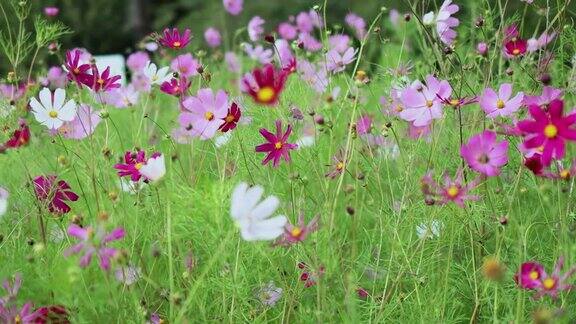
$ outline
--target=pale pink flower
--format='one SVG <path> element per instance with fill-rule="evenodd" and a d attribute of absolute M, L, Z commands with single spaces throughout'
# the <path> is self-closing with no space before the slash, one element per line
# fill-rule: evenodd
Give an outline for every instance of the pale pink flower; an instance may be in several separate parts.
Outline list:
<path fill-rule="evenodd" d="M 266 64 L 272 62 L 274 53 L 271 49 L 264 49 L 262 45 L 258 45 L 254 47 L 253 45 L 249 44 L 245 44 L 244 49 L 246 53 L 251 59 L 259 62 L 262 64 Z"/>
<path fill-rule="evenodd" d="M 264 26 L 265 20 L 258 16 L 255 16 L 249 21 L 248 26 L 248 32 L 250 40 L 254 42 L 259 40 L 264 31 L 263 24 Z"/>
<path fill-rule="evenodd" d="M 216 28 L 210 27 L 204 32 L 204 37 L 209 47 L 214 48 L 215 48 L 221 45 L 221 34 Z"/>
<path fill-rule="evenodd" d="M 241 13 L 243 9 L 243 0 L 223 0 L 223 4 L 227 12 L 235 16 Z"/>
<path fill-rule="evenodd" d="M 500 86 L 498 93 L 496 93 L 492 88 L 486 88 L 483 92 L 479 99 L 480 108 L 482 108 L 489 118 L 494 118 L 498 116 L 508 116 L 516 112 L 522 105 L 524 97 L 523 92 L 518 92 L 516 96 L 512 97 L 512 84 L 505 83 Z"/>
<path fill-rule="evenodd" d="M 198 90 L 197 96 L 192 96 L 185 99 L 182 104 L 184 111 L 180 114 L 179 121 L 182 127 L 190 127 L 193 134 L 204 140 L 214 137 L 218 129 L 222 124 L 222 119 L 227 116 L 229 106 L 228 97 L 223 90 L 219 90 L 216 94 L 208 88 Z"/>
<path fill-rule="evenodd" d="M 401 100 L 404 108 L 399 114 L 400 118 L 413 123 L 417 127 L 425 126 L 431 123 L 432 120 L 441 118 L 443 114 L 443 102 L 441 98 L 449 98 L 452 92 L 452 88 L 447 81 L 437 79 L 431 75 L 427 75 L 426 81 L 425 85 L 420 82 L 416 82 L 411 86 L 403 90 L 401 94 Z"/>
<path fill-rule="evenodd" d="M 182 54 L 173 59 L 170 66 L 173 71 L 178 72 L 182 76 L 188 78 L 192 76 L 198 75 L 198 69 L 200 66 L 199 62 L 189 53 L 185 54 Z"/>
<path fill-rule="evenodd" d="M 227 67 L 230 72 L 238 73 L 241 71 L 240 62 L 237 56 L 234 52 L 226 52 L 225 55 L 224 59 Z"/>

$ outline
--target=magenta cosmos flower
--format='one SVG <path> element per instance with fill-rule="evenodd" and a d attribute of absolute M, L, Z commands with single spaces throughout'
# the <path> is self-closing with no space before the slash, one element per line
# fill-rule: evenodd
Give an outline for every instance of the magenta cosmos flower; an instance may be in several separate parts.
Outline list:
<path fill-rule="evenodd" d="M 58 215 L 67 214 L 72 209 L 67 205 L 66 201 L 78 201 L 79 196 L 71 190 L 71 187 L 63 180 L 57 181 L 57 177 L 54 175 L 49 175 L 47 176 L 38 176 L 33 180 L 35 193 L 38 200 L 47 207 L 50 212 Z"/>
<path fill-rule="evenodd" d="M 274 134 L 263 128 L 260 129 L 260 134 L 269 142 L 267 143 L 256 146 L 256 152 L 268 152 L 268 154 L 261 164 L 265 165 L 273 159 L 273 167 L 277 167 L 279 164 L 282 156 L 286 162 L 290 162 L 290 158 L 289 151 L 295 149 L 299 146 L 296 144 L 287 143 L 288 138 L 292 131 L 292 126 L 288 125 L 286 132 L 282 133 L 282 125 L 280 120 L 276 120 L 276 133 Z"/>
<path fill-rule="evenodd" d="M 182 104 L 184 110 L 179 117 L 179 121 L 181 126 L 186 128 L 191 127 L 192 134 L 199 137 L 203 140 L 212 138 L 223 123 L 223 119 L 227 117 L 229 105 L 227 94 L 223 90 L 219 90 L 215 95 L 211 88 L 207 88 L 198 90 L 197 96 L 192 96 L 185 99 Z"/>
<path fill-rule="evenodd" d="M 123 177 L 129 176 L 133 182 L 138 182 L 143 176 L 140 171 L 146 164 L 148 160 L 145 155 L 144 151 L 140 150 L 135 152 L 127 151 L 124 157 L 124 163 L 119 163 L 114 166 L 115 169 L 118 170 L 118 176 Z M 151 155 L 151 158 L 155 158 L 159 157 L 162 153 L 156 152 Z"/>
<path fill-rule="evenodd" d="M 496 133 L 488 130 L 474 136 L 465 144 L 461 148 L 461 154 L 471 168 L 476 171 L 487 176 L 496 176 L 500 174 L 500 168 L 508 162 L 508 141 L 504 140 L 500 142 L 496 142 Z"/>
<path fill-rule="evenodd" d="M 275 245 L 288 246 L 299 243 L 306 239 L 309 234 L 317 230 L 318 228 L 319 215 L 315 216 L 307 225 L 305 222 L 304 213 L 299 213 L 298 221 L 296 225 L 291 224 L 289 222 L 285 224 L 284 233 L 274 244 Z"/>
<path fill-rule="evenodd" d="M 443 114 L 443 103 L 441 98 L 449 98 L 452 92 L 452 88 L 447 81 L 436 79 L 433 75 L 428 75 L 426 81 L 425 85 L 418 81 L 403 90 L 400 96 L 404 108 L 399 114 L 400 118 L 413 123 L 415 127 L 425 126 L 431 123 L 432 120 L 441 118 Z"/>
<path fill-rule="evenodd" d="M 180 76 L 180 78 L 173 78 L 169 81 L 163 82 L 160 86 L 160 90 L 165 93 L 171 95 L 179 97 L 186 93 L 191 84 L 185 76 Z"/>
<path fill-rule="evenodd" d="M 121 87 L 121 85 L 117 82 L 121 79 L 121 75 L 110 76 L 110 67 L 108 67 L 100 74 L 98 69 L 96 65 L 92 65 L 92 73 L 91 80 L 89 85 L 87 84 L 94 92 L 107 91 Z"/>
<path fill-rule="evenodd" d="M 287 78 L 289 74 L 285 70 L 277 69 L 271 64 L 266 64 L 260 69 L 254 69 L 252 73 L 245 74 L 241 81 L 241 91 L 248 94 L 258 103 L 268 105 L 275 105 L 278 101 L 279 96 L 283 89 Z"/>
<path fill-rule="evenodd" d="M 494 118 L 498 116 L 509 116 L 518 110 L 522 105 L 524 98 L 523 92 L 520 92 L 512 98 L 512 84 L 506 83 L 500 86 L 498 93 L 496 93 L 492 88 L 486 88 L 483 92 L 479 99 L 480 108 L 482 108 L 489 118 Z"/>
<path fill-rule="evenodd" d="M 243 0 L 223 0 L 223 4 L 227 12 L 235 16 L 241 13 L 243 9 Z"/>
<path fill-rule="evenodd" d="M 458 168 L 455 178 L 452 180 L 446 172 L 443 177 L 443 183 L 441 186 L 433 180 L 431 172 L 427 173 L 421 180 L 422 190 L 425 196 L 426 202 L 432 204 L 437 201 L 441 205 L 453 202 L 461 208 L 465 207 L 465 201 L 470 200 L 474 201 L 479 199 L 479 197 L 475 195 L 470 195 L 469 192 L 477 186 L 481 178 L 477 178 L 466 185 L 463 182 L 463 172 L 462 168 Z"/>
<path fill-rule="evenodd" d="M 557 99 L 561 99 L 562 95 L 562 90 L 548 86 L 544 86 L 544 87 L 540 96 L 532 96 L 526 95 L 524 98 L 524 105 L 528 106 L 533 105 L 541 106 L 545 106 L 549 105 L 552 101 Z"/>
<path fill-rule="evenodd" d="M 563 115 L 564 102 L 560 100 L 555 100 L 550 103 L 547 112 L 539 106 L 533 105 L 529 107 L 530 116 L 534 119 L 521 120 L 517 125 L 518 129 L 526 134 L 524 146 L 529 149 L 542 147 L 542 163 L 546 166 L 550 166 L 552 158 L 561 159 L 565 156 L 565 141 L 576 141 L 576 129 L 572 128 L 576 121 L 576 113 L 572 113 L 567 116 Z"/>
<path fill-rule="evenodd" d="M 169 48 L 175 49 L 177 50 L 185 48 L 190 42 L 191 38 L 191 33 L 190 29 L 185 29 L 183 34 L 180 34 L 178 28 L 174 28 L 171 30 L 167 27 L 163 32 L 163 36 L 159 40 L 160 45 Z"/>
<path fill-rule="evenodd" d="M 49 17 L 54 17 L 58 15 L 60 10 L 58 7 L 50 6 L 44 8 L 44 14 Z"/>
<path fill-rule="evenodd" d="M 64 254 L 66 257 L 83 252 L 79 265 L 83 268 L 89 265 L 94 255 L 98 257 L 99 266 L 103 270 L 107 271 L 110 269 L 111 259 L 117 254 L 117 249 L 106 246 L 111 242 L 122 239 L 125 235 L 125 232 L 123 228 L 117 228 L 108 233 L 100 226 L 96 228 L 91 227 L 83 228 L 75 224 L 71 224 L 68 228 L 68 233 L 69 235 L 81 240 L 81 242 L 74 245 L 65 251 Z"/>
<path fill-rule="evenodd" d="M 567 281 L 576 271 L 576 267 L 572 267 L 565 273 L 561 275 L 561 271 L 564 265 L 564 258 L 560 257 L 555 266 L 553 273 L 549 276 L 542 265 L 536 262 L 526 262 L 522 264 L 517 274 L 515 274 L 514 279 L 519 286 L 524 289 L 537 290 L 533 298 L 537 299 L 545 295 L 548 295 L 555 299 L 561 291 L 566 291 L 572 289 L 573 285 L 567 283 Z"/>
<path fill-rule="evenodd" d="M 66 59 L 64 65 L 67 71 L 69 80 L 76 82 L 78 86 L 87 85 L 91 84 L 92 76 L 88 72 L 91 68 L 90 64 L 82 63 L 81 64 L 81 60 L 84 55 L 83 51 L 79 49 L 74 49 L 74 50 L 66 52 Z"/>
<path fill-rule="evenodd" d="M 241 110 L 239 106 L 234 102 L 233 101 L 230 107 L 226 116 L 222 119 L 223 121 L 219 128 L 217 129 L 224 133 L 229 131 L 235 129 L 241 117 Z"/>

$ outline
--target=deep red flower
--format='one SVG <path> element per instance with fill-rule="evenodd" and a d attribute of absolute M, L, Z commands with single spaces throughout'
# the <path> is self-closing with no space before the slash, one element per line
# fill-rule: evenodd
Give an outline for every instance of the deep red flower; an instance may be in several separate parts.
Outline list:
<path fill-rule="evenodd" d="M 29 143 L 31 134 L 28 126 L 25 120 L 21 119 L 19 122 L 19 128 L 14 131 L 12 135 L 8 140 L 2 147 L 6 149 L 11 149 L 16 148 L 27 145 Z"/>
<path fill-rule="evenodd" d="M 510 56 L 515 57 L 521 56 L 525 54 L 527 50 L 527 41 L 519 38 L 513 38 L 504 44 L 506 53 Z"/>
<path fill-rule="evenodd" d="M 524 159 L 524 166 L 526 167 L 536 175 L 538 176 L 543 175 L 544 166 L 542 162 L 541 155 L 537 154 L 535 154 L 529 158 Z"/>
<path fill-rule="evenodd" d="M 573 127 L 576 122 L 576 112 L 566 116 L 563 115 L 563 110 L 564 104 L 562 100 L 555 99 L 549 105 L 547 111 L 537 105 L 533 105 L 529 107 L 530 116 L 534 119 L 529 119 L 518 122 L 517 126 L 519 130 L 527 134 L 524 142 L 524 146 L 529 149 L 542 147 L 542 165 L 549 166 L 553 158 L 558 159 L 562 159 L 565 154 L 565 141 L 576 141 L 576 129 Z"/>
<path fill-rule="evenodd" d="M 236 127 L 238 122 L 241 117 L 241 111 L 237 104 L 233 101 L 231 106 L 228 110 L 227 116 L 223 118 L 223 122 L 218 129 L 222 132 L 226 132 L 230 130 L 232 130 Z"/>
<path fill-rule="evenodd" d="M 184 33 L 180 35 L 178 28 L 174 28 L 171 30 L 167 27 L 163 32 L 163 36 L 159 40 L 160 45 L 170 48 L 179 50 L 186 47 L 189 43 L 191 39 L 191 33 L 190 29 L 185 29 Z"/>
<path fill-rule="evenodd" d="M 249 94 L 257 103 L 268 105 L 273 105 L 277 103 L 280 93 L 282 92 L 289 73 L 283 70 L 278 70 L 270 63 L 265 65 L 260 69 L 256 68 L 250 73 L 245 74 L 241 81 L 241 90 L 245 93 Z"/>
<path fill-rule="evenodd" d="M 70 81 L 76 82 L 79 86 L 84 85 L 90 86 L 92 82 L 92 76 L 88 72 L 91 68 L 90 64 L 79 64 L 82 54 L 82 50 L 76 49 L 72 51 L 67 51 L 66 55 L 66 59 L 64 64 L 66 69 L 68 72 L 67 76 Z"/>
<path fill-rule="evenodd" d="M 289 151 L 297 148 L 298 144 L 287 143 L 288 138 L 292 131 L 291 125 L 288 125 L 286 132 L 282 135 L 282 129 L 281 120 L 276 120 L 276 133 L 274 134 L 263 128 L 260 129 L 261 135 L 269 142 L 267 143 L 256 146 L 256 152 L 268 152 L 268 154 L 262 162 L 265 166 L 269 161 L 273 160 L 273 166 L 278 167 L 281 158 L 284 157 L 284 161 L 290 162 L 290 158 Z"/>
<path fill-rule="evenodd" d="M 108 67 L 100 74 L 98 69 L 96 65 L 92 65 L 92 74 L 90 84 L 86 84 L 95 92 L 104 91 L 108 91 L 116 88 L 120 88 L 122 86 L 117 82 L 121 79 L 121 75 L 110 76 L 110 67 Z"/>
<path fill-rule="evenodd" d="M 54 175 L 50 175 L 46 176 L 38 176 L 33 180 L 35 192 L 37 199 L 48 207 L 49 212 L 60 215 L 70 212 L 71 208 L 66 203 L 66 201 L 78 201 L 79 196 L 71 190 L 71 187 L 63 180 L 57 181 L 57 177 Z"/>
<path fill-rule="evenodd" d="M 40 324 L 66 324 L 70 323 L 68 310 L 64 306 L 60 305 L 52 305 L 41 307 L 34 312 L 38 315 L 37 316 L 33 323 Z"/>

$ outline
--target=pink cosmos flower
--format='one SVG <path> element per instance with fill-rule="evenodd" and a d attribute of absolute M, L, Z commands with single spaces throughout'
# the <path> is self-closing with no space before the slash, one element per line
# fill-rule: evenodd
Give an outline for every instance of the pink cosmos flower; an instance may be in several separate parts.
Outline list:
<path fill-rule="evenodd" d="M 346 24 L 352 28 L 355 32 L 357 38 L 361 40 L 366 36 L 366 24 L 363 18 L 353 13 L 350 13 L 345 16 L 345 20 Z"/>
<path fill-rule="evenodd" d="M 243 0 L 223 0 L 223 4 L 227 12 L 235 16 L 241 13 L 243 9 Z"/>
<path fill-rule="evenodd" d="M 117 82 L 121 79 L 121 75 L 110 76 L 110 67 L 108 67 L 100 74 L 96 65 L 92 65 L 92 74 L 90 84 L 90 88 L 95 92 L 108 91 L 112 89 L 119 88 L 122 86 Z"/>
<path fill-rule="evenodd" d="M 340 149 L 334 157 L 333 155 L 332 162 L 332 167 L 331 171 L 325 174 L 326 178 L 334 179 L 339 176 L 345 171 L 346 167 L 346 161 L 345 154 L 344 150 Z"/>
<path fill-rule="evenodd" d="M 472 169 L 486 176 L 498 176 L 500 173 L 500 167 L 508 163 L 508 141 L 504 140 L 500 142 L 496 142 L 496 133 L 488 130 L 474 136 L 465 144 L 461 148 L 461 154 L 464 159 Z"/>
<path fill-rule="evenodd" d="M 523 104 L 527 106 L 533 105 L 542 106 L 548 106 L 552 101 L 557 99 L 561 99 L 563 93 L 561 89 L 557 89 L 549 86 L 544 86 L 541 96 L 533 96 L 525 95 Z"/>
<path fill-rule="evenodd" d="M 219 128 L 217 129 L 224 133 L 225 133 L 236 128 L 237 124 L 239 121 L 241 117 L 241 110 L 237 103 L 233 102 L 228 110 L 227 115 L 222 119 L 223 121 Z"/>
<path fill-rule="evenodd" d="M 264 49 L 262 45 L 253 46 L 250 44 L 245 44 L 244 49 L 246 53 L 251 59 L 259 62 L 262 64 L 267 64 L 272 62 L 274 53 L 271 49 Z"/>
<path fill-rule="evenodd" d="M 514 278 L 517 284 L 523 289 L 536 290 L 534 298 L 538 299 L 545 295 L 549 295 L 554 299 L 556 299 L 561 291 L 570 291 L 574 286 L 567 283 L 568 279 L 576 273 L 576 266 L 572 267 L 565 273 L 561 275 L 561 271 L 564 265 L 564 258 L 560 257 L 555 266 L 553 273 L 549 276 L 542 265 L 536 262 L 526 262 L 522 264 L 519 270 L 515 275 Z"/>
<path fill-rule="evenodd" d="M 124 158 L 124 163 L 119 163 L 113 166 L 118 172 L 118 176 L 123 177 L 129 176 L 133 182 L 138 182 L 143 176 L 140 171 L 145 164 L 146 166 L 147 160 L 144 151 L 140 150 L 135 152 L 126 151 Z M 161 155 L 158 151 L 152 154 L 151 158 L 155 158 Z"/>
<path fill-rule="evenodd" d="M 108 247 L 108 243 L 124 238 L 125 234 L 125 230 L 120 227 L 113 230 L 109 233 L 106 232 L 104 228 L 100 226 L 96 228 L 90 226 L 86 228 L 83 228 L 75 224 L 70 224 L 67 231 L 69 235 L 81 240 L 81 242 L 76 244 L 64 251 L 64 256 L 68 257 L 82 252 L 82 256 L 79 263 L 80 267 L 85 268 L 90 264 L 94 255 L 98 257 L 99 266 L 102 270 L 106 271 L 110 270 L 111 262 L 112 258 L 117 254 L 118 250 L 114 248 Z"/>
<path fill-rule="evenodd" d="M 292 40 L 296 38 L 298 34 L 298 31 L 296 27 L 291 24 L 287 22 L 284 22 L 279 24 L 278 29 L 278 33 L 280 37 L 286 40 Z"/>
<path fill-rule="evenodd" d="M 364 135 L 370 133 L 370 132 L 372 128 L 372 119 L 371 117 L 367 115 L 362 115 L 356 122 L 356 131 L 358 135 Z"/>
<path fill-rule="evenodd" d="M 565 168 L 562 162 L 563 161 L 557 161 L 557 170 L 555 171 L 547 171 L 542 173 L 542 176 L 551 179 L 568 181 L 572 179 L 576 176 L 576 159 L 573 159 L 572 162 L 571 166 L 569 168 Z"/>
<path fill-rule="evenodd" d="M 307 225 L 305 222 L 305 218 L 304 213 L 301 212 L 298 217 L 298 221 L 296 225 L 294 225 L 289 222 L 285 223 L 284 234 L 279 238 L 278 238 L 274 245 L 289 246 L 304 241 L 309 234 L 317 230 L 318 228 L 319 215 L 315 216 Z"/>
<path fill-rule="evenodd" d="M 227 94 L 223 90 L 219 90 L 216 94 L 209 88 L 198 90 L 197 96 L 192 96 L 185 99 L 182 104 L 184 111 L 180 114 L 179 119 L 180 125 L 183 127 L 191 126 L 192 135 L 198 136 L 203 140 L 212 138 L 223 123 L 223 119 L 227 117 L 229 105 Z"/>
<path fill-rule="evenodd" d="M 174 28 L 171 30 L 167 27 L 163 32 L 163 36 L 159 40 L 160 45 L 165 47 L 174 49 L 179 50 L 184 48 L 190 43 L 191 37 L 191 33 L 190 29 L 185 29 L 183 34 L 180 34 L 178 28 Z"/>
<path fill-rule="evenodd" d="M 30 301 L 26 303 L 20 308 L 17 303 L 18 295 L 22 282 L 22 277 L 20 273 L 17 273 L 12 283 L 8 280 L 3 281 L 2 286 L 7 294 L 0 299 L 0 322 L 8 324 L 21 324 L 46 323 L 41 321 L 42 317 L 45 313 L 44 308 L 32 312 L 33 305 Z"/>
<path fill-rule="evenodd" d="M 127 67 L 133 72 L 140 72 L 144 70 L 150 60 L 149 54 L 143 51 L 138 51 L 134 53 L 133 53 L 129 56 L 128 57 L 126 63 Z"/>
<path fill-rule="evenodd" d="M 191 84 L 186 77 L 182 76 L 179 79 L 173 78 L 169 82 L 167 81 L 163 82 L 160 87 L 161 91 L 167 94 L 179 97 L 186 93 Z"/>
<path fill-rule="evenodd" d="M 26 83 L 12 84 L 0 83 L 0 98 L 3 98 L 9 101 L 13 101 L 14 102 L 18 100 L 23 97 L 27 90 L 27 85 Z"/>
<path fill-rule="evenodd" d="M 308 83 L 316 92 L 321 94 L 325 92 L 328 85 L 328 72 L 324 65 L 316 65 L 303 59 L 298 61 L 297 69 L 300 74 L 301 79 Z"/>
<path fill-rule="evenodd" d="M 101 100 L 105 103 L 120 109 L 124 108 L 131 107 L 137 104 L 139 97 L 140 93 L 136 89 L 133 84 L 129 84 L 128 86 L 115 89 L 105 93 Z"/>
<path fill-rule="evenodd" d="M 348 35 L 342 34 L 336 34 L 338 35 L 334 35 L 330 36 L 328 40 L 330 49 L 335 51 L 341 54 L 345 53 L 350 48 L 349 44 L 350 42 L 350 38 Z"/>
<path fill-rule="evenodd" d="M 170 66 L 173 71 L 178 72 L 182 76 L 188 78 L 192 76 L 198 75 L 198 69 L 200 66 L 199 62 L 189 53 L 180 55 L 173 59 Z"/>
<path fill-rule="evenodd" d="M 512 99 L 512 84 L 504 83 L 499 88 L 498 95 L 492 88 L 486 88 L 483 92 L 479 99 L 480 108 L 482 108 L 489 118 L 494 118 L 500 116 L 509 116 L 518 110 L 522 105 L 524 97 L 523 92 L 518 92 Z"/>
<path fill-rule="evenodd" d="M 429 125 L 432 120 L 441 118 L 443 113 L 442 109 L 443 107 L 442 98 L 449 98 L 452 92 L 452 88 L 447 81 L 437 79 L 431 75 L 427 76 L 425 85 L 417 81 L 402 91 L 400 97 L 404 108 L 399 114 L 400 118 L 411 122 L 417 127 Z"/>
<path fill-rule="evenodd" d="M 576 121 L 576 113 L 572 113 L 567 116 L 563 115 L 564 102 L 561 100 L 553 100 L 550 104 L 547 111 L 535 105 L 529 106 L 529 110 L 532 120 L 528 119 L 518 122 L 518 128 L 525 133 L 528 134 L 525 138 L 524 144 L 526 148 L 534 148 L 543 147 L 542 156 L 542 163 L 546 166 L 550 166 L 552 158 L 561 159 L 565 156 L 565 141 L 576 141 L 576 129 L 572 128 Z"/>
<path fill-rule="evenodd" d="M 457 4 L 452 4 L 452 0 L 445 0 L 439 10 L 437 15 L 435 16 L 436 30 L 439 37 L 442 42 L 447 45 L 451 45 L 456 37 L 456 32 L 453 28 L 457 27 L 459 24 L 459 20 L 451 15 L 453 15 L 460 10 Z M 426 17 L 423 19 L 426 20 Z"/>
<path fill-rule="evenodd" d="M 423 126 L 417 127 L 419 126 L 415 126 L 411 123 L 409 123 L 408 128 L 408 137 L 412 139 L 419 139 L 423 138 L 427 141 L 431 140 L 430 136 L 431 132 L 431 128 L 430 125 Z"/>
<path fill-rule="evenodd" d="M 248 26 L 248 31 L 249 37 L 251 41 L 255 42 L 259 40 L 264 31 L 263 24 L 264 26 L 265 20 L 258 16 L 255 16 L 249 21 Z"/>
<path fill-rule="evenodd" d="M 288 124 L 287 130 L 282 134 L 282 124 L 280 120 L 276 120 L 276 133 L 274 134 L 263 128 L 260 129 L 260 134 L 269 142 L 267 143 L 256 146 L 256 152 L 268 152 L 266 158 L 262 161 L 262 165 L 265 165 L 273 159 L 273 167 L 278 167 L 282 156 L 286 162 L 290 162 L 290 158 L 289 151 L 295 149 L 299 146 L 296 144 L 286 143 L 292 131 L 292 126 Z"/>
<path fill-rule="evenodd" d="M 65 88 L 67 84 L 68 80 L 67 75 L 61 67 L 58 66 L 54 66 L 49 69 L 45 79 L 46 84 L 43 85 L 45 86 L 53 88 L 51 89 L 60 88 Z"/>
<path fill-rule="evenodd" d="M 79 196 L 71 190 L 71 187 L 63 180 L 57 181 L 57 177 L 54 175 L 49 175 L 47 176 L 38 176 L 33 181 L 35 193 L 38 200 L 47 207 L 50 212 L 59 215 L 69 213 L 71 209 L 66 203 L 68 201 L 78 201 Z"/>
<path fill-rule="evenodd" d="M 327 52 L 326 57 L 326 66 L 327 70 L 336 73 L 344 71 L 347 65 L 354 62 L 357 50 L 350 46 L 342 55 L 336 50 L 331 50 Z"/>
<path fill-rule="evenodd" d="M 433 180 L 431 172 L 427 173 L 421 180 L 422 188 L 421 188 L 425 196 L 427 202 L 431 202 L 432 203 L 437 202 L 442 205 L 447 203 L 452 202 L 462 208 L 465 208 L 465 201 L 470 200 L 478 200 L 479 196 L 469 194 L 469 192 L 477 186 L 481 180 L 479 176 L 468 184 L 463 184 L 463 168 L 458 168 L 455 178 L 451 179 L 447 173 L 444 174 L 444 180 L 442 185 L 440 185 Z"/>
<path fill-rule="evenodd" d="M 480 42 L 479 44 L 478 42 L 476 49 L 478 53 L 479 54 L 483 56 L 487 56 L 488 52 L 488 45 L 484 42 Z"/>
<path fill-rule="evenodd" d="M 56 131 L 61 135 L 66 138 L 80 140 L 92 135 L 98 125 L 101 121 L 99 114 L 95 111 L 88 105 L 82 103 L 77 110 L 75 118 L 71 122 L 66 122 Z"/>
<path fill-rule="evenodd" d="M 215 28 L 213 27 L 209 27 L 204 33 L 204 37 L 209 47 L 214 48 L 220 46 L 221 42 L 221 35 L 219 31 Z"/>
<path fill-rule="evenodd" d="M 84 54 L 82 50 L 78 49 L 74 49 L 74 50 L 66 52 L 66 58 L 64 66 L 67 71 L 69 80 L 76 82 L 78 86 L 87 85 L 91 84 L 92 76 L 88 72 L 91 68 L 90 64 L 84 63 L 81 60 Z"/>
<path fill-rule="evenodd" d="M 225 58 L 226 65 L 229 71 L 235 73 L 239 73 L 241 70 L 240 66 L 240 62 L 238 58 L 234 52 L 229 52 L 225 53 Z"/>
<path fill-rule="evenodd" d="M 300 12 L 296 17 L 296 25 L 299 31 L 305 33 L 310 33 L 314 30 L 314 25 L 311 16 L 306 12 Z"/>
<path fill-rule="evenodd" d="M 60 10 L 59 9 L 58 7 L 50 6 L 44 8 L 44 14 L 49 17 L 54 17 L 58 15 Z"/>
<path fill-rule="evenodd" d="M 530 52 L 534 52 L 539 50 L 545 47 L 556 38 L 556 32 L 553 32 L 549 34 L 545 32 L 541 34 L 541 35 L 538 39 L 532 38 L 527 40 L 527 51 Z"/>
<path fill-rule="evenodd" d="M 322 49 L 322 43 L 318 41 L 315 37 L 308 33 L 300 33 L 298 37 L 299 42 L 300 42 L 305 49 L 310 52 L 316 52 Z"/>

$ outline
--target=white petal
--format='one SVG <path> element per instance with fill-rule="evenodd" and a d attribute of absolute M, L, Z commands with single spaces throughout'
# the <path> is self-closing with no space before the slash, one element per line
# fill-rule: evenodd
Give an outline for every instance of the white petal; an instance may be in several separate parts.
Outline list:
<path fill-rule="evenodd" d="M 149 159 L 146 164 L 140 169 L 140 173 L 150 180 L 153 181 L 158 181 L 164 176 L 166 172 L 164 155 L 157 156 L 159 157 Z"/>
<path fill-rule="evenodd" d="M 254 220 L 262 220 L 267 218 L 271 216 L 275 212 L 278 207 L 279 203 L 280 203 L 278 198 L 274 196 L 270 196 L 257 205 L 252 211 L 251 215 Z"/>
<path fill-rule="evenodd" d="M 60 109 L 64 104 L 64 103 L 66 96 L 65 91 L 62 89 L 59 88 L 55 90 L 54 97 L 53 108 L 56 110 L 60 110 Z"/>
<path fill-rule="evenodd" d="M 244 207 L 244 197 L 249 186 L 243 182 L 236 186 L 232 194 L 231 203 L 231 214 L 232 218 L 237 220 L 243 217 L 242 216 L 247 214 Z"/>
<path fill-rule="evenodd" d="M 52 102 L 52 96 L 51 92 L 48 88 L 44 88 L 40 91 L 39 95 L 40 101 L 45 108 L 45 109 L 49 111 L 52 110 L 53 107 Z"/>
<path fill-rule="evenodd" d="M 246 210 L 251 211 L 252 211 L 260 200 L 264 190 L 261 186 L 255 186 L 253 187 L 248 189 L 244 197 L 243 205 Z"/>
<path fill-rule="evenodd" d="M 249 229 L 252 238 L 259 240 L 272 240 L 283 234 L 285 225 L 288 219 L 284 216 L 278 216 L 273 218 L 272 218 L 252 224 Z"/>
<path fill-rule="evenodd" d="M 46 109 L 34 96 L 30 101 L 30 106 L 31 106 L 33 111 L 38 112 L 42 111 L 46 111 Z"/>
<path fill-rule="evenodd" d="M 76 104 L 74 100 L 69 100 L 58 112 L 58 117 L 60 120 L 67 121 L 71 121 L 75 119 L 76 117 Z"/>
<path fill-rule="evenodd" d="M 56 129 L 60 128 L 63 124 L 64 123 L 62 120 L 55 118 L 48 118 L 44 124 L 50 129 Z"/>
<path fill-rule="evenodd" d="M 434 12 L 431 11 L 423 16 L 423 24 L 428 25 L 429 25 L 433 24 L 434 20 Z"/>
<path fill-rule="evenodd" d="M 44 125 L 47 125 L 47 121 L 52 118 L 50 117 L 49 116 L 47 110 L 41 109 L 37 111 L 35 110 L 31 112 L 34 114 L 36 120 L 40 123 Z"/>

